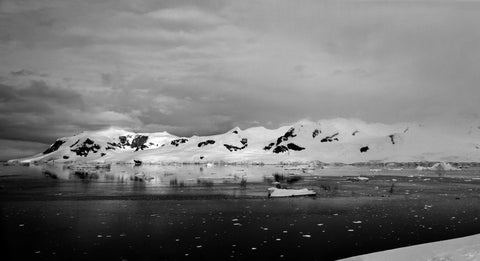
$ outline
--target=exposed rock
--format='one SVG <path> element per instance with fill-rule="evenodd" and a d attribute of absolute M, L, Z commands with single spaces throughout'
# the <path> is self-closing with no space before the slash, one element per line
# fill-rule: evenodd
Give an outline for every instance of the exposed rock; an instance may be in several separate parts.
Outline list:
<path fill-rule="evenodd" d="M 248 139 L 246 138 L 242 138 L 240 142 L 244 146 L 240 147 L 237 146 L 226 144 L 223 145 L 230 151 L 234 151 L 241 150 L 247 147 L 248 145 Z"/>
<path fill-rule="evenodd" d="M 357 130 L 355 130 L 352 134 L 352 136 L 354 136 L 358 133 L 360 132 Z"/>
<path fill-rule="evenodd" d="M 301 147 L 293 143 L 289 143 L 287 146 L 288 149 L 291 150 L 297 151 L 301 151 L 305 149 L 304 147 Z"/>
<path fill-rule="evenodd" d="M 215 141 L 213 140 L 208 140 L 198 143 L 198 147 L 201 147 L 212 144 L 215 144 Z"/>
<path fill-rule="evenodd" d="M 71 149 L 71 151 L 76 153 L 78 156 L 82 156 L 87 157 L 90 151 L 96 154 L 101 147 L 100 145 L 94 143 L 94 141 L 93 141 L 88 138 L 81 144 L 83 145 L 77 145 L 77 147 L 73 149 Z"/>
<path fill-rule="evenodd" d="M 64 155 L 63 158 L 64 159 L 69 159 L 69 156 L 68 155 Z"/>
<path fill-rule="evenodd" d="M 185 138 L 179 138 L 181 139 L 176 139 L 171 141 L 171 145 L 178 147 L 179 145 L 187 142 L 189 140 Z"/>
<path fill-rule="evenodd" d="M 235 151 L 244 149 L 247 145 L 245 145 L 241 147 L 233 146 L 235 145 L 224 144 L 225 147 L 230 151 Z"/>
<path fill-rule="evenodd" d="M 119 136 L 118 139 L 119 139 L 121 144 L 126 146 L 130 146 L 130 142 L 128 142 L 128 140 L 126 136 Z"/>
<path fill-rule="evenodd" d="M 238 131 L 236 130 L 233 131 L 234 134 L 238 134 Z"/>
<path fill-rule="evenodd" d="M 62 145 L 66 142 L 62 140 L 56 140 L 48 149 L 43 152 L 43 154 L 48 154 L 55 151 L 59 149 L 61 145 Z"/>
<path fill-rule="evenodd" d="M 363 146 L 365 147 L 361 147 L 360 150 L 361 153 L 367 152 L 369 149 L 369 147 L 367 146 Z"/>
<path fill-rule="evenodd" d="M 111 142 L 107 142 L 107 144 L 108 146 L 104 149 L 109 150 L 115 150 L 117 148 L 124 148 L 124 145 L 120 143 Z"/>
<path fill-rule="evenodd" d="M 325 138 L 321 139 L 322 144 L 323 143 L 326 142 L 339 141 L 338 138 L 335 137 L 340 134 L 338 132 L 330 136 L 326 136 Z"/>
<path fill-rule="evenodd" d="M 395 144 L 394 135 L 395 134 L 392 134 L 387 137 L 389 137 L 392 144 Z"/>
<path fill-rule="evenodd" d="M 314 138 L 320 134 L 322 132 L 318 129 L 315 129 L 312 134 L 313 139 Z"/>
<path fill-rule="evenodd" d="M 277 140 L 276 145 L 278 146 L 281 142 L 286 141 L 288 141 L 289 138 L 292 138 L 297 136 L 298 135 L 294 134 L 295 128 L 293 127 L 291 127 L 284 135 L 279 137 Z"/>
<path fill-rule="evenodd" d="M 275 144 L 273 141 L 272 143 L 271 143 L 263 148 L 263 150 L 266 150 L 267 151 L 271 149 Z"/>
<path fill-rule="evenodd" d="M 288 151 L 288 147 L 283 145 L 279 145 L 281 146 L 276 146 L 273 151 L 273 153 L 279 154 L 277 153 L 283 153 Z"/>
<path fill-rule="evenodd" d="M 142 150 L 146 148 L 148 148 L 148 146 L 144 144 L 147 142 L 148 138 L 148 136 L 142 135 L 136 135 L 132 141 L 131 145 L 131 148 L 135 148 L 135 151 Z"/>
<path fill-rule="evenodd" d="M 246 138 L 242 138 L 240 142 L 243 144 L 241 145 L 246 145 L 248 143 L 248 139 Z"/>

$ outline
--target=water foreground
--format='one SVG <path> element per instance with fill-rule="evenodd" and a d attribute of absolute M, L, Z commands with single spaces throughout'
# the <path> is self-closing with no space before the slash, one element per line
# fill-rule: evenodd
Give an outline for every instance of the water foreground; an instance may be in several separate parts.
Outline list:
<path fill-rule="evenodd" d="M 333 260 L 383 250 L 480 233 L 480 206 L 479 201 L 480 173 L 477 169 L 455 172 L 421 172 L 409 170 L 370 172 L 368 168 L 336 168 L 308 171 L 291 170 L 285 167 L 231 167 L 205 168 L 197 166 L 145 166 L 141 168 L 118 166 L 108 170 L 81 172 L 56 166 L 38 167 L 0 167 L 1 246 L 4 260 L 30 259 L 51 260 L 89 260 L 94 259 L 117 260 L 219 260 L 276 259 Z M 272 186 L 274 172 L 284 179 L 279 181 L 292 188 L 306 187 L 316 191 L 319 196 L 311 198 L 266 198 L 266 189 Z M 350 181 L 348 176 L 368 176 L 368 182 Z"/>

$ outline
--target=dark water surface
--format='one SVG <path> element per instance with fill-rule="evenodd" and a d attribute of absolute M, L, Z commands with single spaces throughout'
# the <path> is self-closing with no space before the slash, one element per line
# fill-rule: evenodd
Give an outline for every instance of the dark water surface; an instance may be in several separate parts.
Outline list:
<path fill-rule="evenodd" d="M 370 252 L 480 233 L 480 173 L 476 170 L 463 171 L 454 173 L 418 172 L 410 170 L 373 173 L 361 168 L 345 168 L 301 173 L 301 180 L 286 184 L 293 188 L 307 187 L 318 192 L 318 196 L 313 198 L 266 198 L 266 189 L 271 186 L 273 173 L 291 173 L 296 171 L 269 167 L 232 167 L 200 169 L 191 166 L 165 170 L 158 166 L 154 167 L 99 170 L 81 174 L 70 170 L 39 167 L 0 167 L 0 231 L 2 260 L 205 260 L 332 260 Z M 361 175 L 370 177 L 369 182 L 350 182 L 345 176 Z"/>

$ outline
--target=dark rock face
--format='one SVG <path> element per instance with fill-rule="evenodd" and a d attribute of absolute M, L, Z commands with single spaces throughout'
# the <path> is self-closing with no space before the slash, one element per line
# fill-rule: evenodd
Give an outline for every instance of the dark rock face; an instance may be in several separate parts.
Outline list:
<path fill-rule="evenodd" d="M 276 146 L 273 151 L 273 153 L 279 154 L 277 153 L 283 153 L 288 151 L 288 147 L 283 145 L 279 145 L 281 146 Z"/>
<path fill-rule="evenodd" d="M 361 147 L 360 150 L 361 153 L 367 152 L 369 149 L 369 147 L 367 146 L 363 146 L 365 147 Z"/>
<path fill-rule="evenodd" d="M 62 145 L 66 142 L 62 140 L 56 140 L 48 149 L 43 152 L 43 154 L 48 154 L 52 152 L 57 151 L 60 147 Z"/>
<path fill-rule="evenodd" d="M 147 142 L 148 138 L 148 136 L 142 135 L 136 135 L 132 141 L 132 142 L 130 146 L 136 150 L 134 151 L 142 150 L 146 148 L 148 148 L 148 146 L 144 144 Z"/>
<path fill-rule="evenodd" d="M 395 134 L 392 134 L 387 137 L 389 137 L 392 144 L 395 144 L 394 135 Z"/>
<path fill-rule="evenodd" d="M 238 134 L 238 131 L 236 130 L 233 131 L 234 134 Z"/>
<path fill-rule="evenodd" d="M 277 153 L 275 154 L 287 152 L 290 150 L 297 151 L 301 151 L 305 149 L 305 148 L 299 146 L 293 143 L 290 143 L 285 146 L 285 145 L 276 146 L 273 151 L 273 153 Z"/>
<path fill-rule="evenodd" d="M 242 140 L 240 142 L 243 144 L 241 145 L 246 145 L 248 143 L 248 139 L 246 138 L 242 138 Z"/>
<path fill-rule="evenodd" d="M 268 146 L 264 147 L 264 150 L 270 150 L 274 145 L 273 153 L 283 153 L 289 151 L 289 150 L 298 151 L 304 150 L 305 148 L 299 146 L 293 143 L 290 143 L 285 146 L 286 145 L 281 145 L 279 144 L 285 141 L 288 141 L 289 139 L 297 136 L 298 135 L 294 134 L 295 129 L 296 128 L 292 127 L 282 136 L 281 136 L 277 139 L 276 143 L 270 143 Z M 316 130 L 311 134 L 314 138 L 321 132 L 320 130 Z"/>
<path fill-rule="evenodd" d="M 304 147 L 301 147 L 293 143 L 289 143 L 287 146 L 288 149 L 291 150 L 297 151 L 301 151 L 305 149 Z"/>
<path fill-rule="evenodd" d="M 235 145 L 224 144 L 224 145 L 230 152 L 244 149 L 247 146 L 245 145 L 241 147 L 233 146 Z"/>
<path fill-rule="evenodd" d="M 246 138 L 242 138 L 240 142 L 241 142 L 243 146 L 241 147 L 236 146 L 227 144 L 224 144 L 224 145 L 230 152 L 244 149 L 245 148 L 248 146 L 248 139 Z"/>
<path fill-rule="evenodd" d="M 90 152 L 97 153 L 99 149 L 100 151 L 101 146 L 97 144 L 93 143 L 95 142 L 93 141 L 88 138 L 80 145 L 77 145 L 77 147 L 73 149 L 71 149 L 71 151 L 76 153 L 76 155 L 81 156 L 87 157 L 89 153 Z"/>
<path fill-rule="evenodd" d="M 213 140 L 208 140 L 198 143 L 198 147 L 203 147 L 211 144 L 215 144 L 215 141 Z"/>
<path fill-rule="evenodd" d="M 68 155 L 64 155 L 63 158 L 64 159 L 69 159 L 69 156 Z"/>
<path fill-rule="evenodd" d="M 120 143 L 123 145 L 130 146 L 130 144 L 126 136 L 119 136 Z"/>
<path fill-rule="evenodd" d="M 358 133 L 360 132 L 357 130 L 355 130 L 352 134 L 352 136 L 354 136 Z"/>
<path fill-rule="evenodd" d="M 171 145 L 178 147 L 179 145 L 187 142 L 189 140 L 185 138 L 179 138 L 181 139 L 176 139 L 171 141 Z"/>
<path fill-rule="evenodd" d="M 114 150 L 118 148 L 121 149 L 125 149 L 125 146 L 131 146 L 127 138 L 129 138 L 126 136 L 120 136 L 118 137 L 120 142 L 116 143 L 117 142 L 107 142 L 107 144 L 108 146 L 104 149 L 109 150 Z"/>
<path fill-rule="evenodd" d="M 289 129 L 284 135 L 279 137 L 277 140 L 276 145 L 278 146 L 281 142 L 286 141 L 288 141 L 289 138 L 292 138 L 297 136 L 298 135 L 294 134 L 295 128 L 293 127 Z"/>
<path fill-rule="evenodd" d="M 330 136 L 326 136 L 325 138 L 321 139 L 322 144 L 323 143 L 326 142 L 339 141 L 339 139 L 335 137 L 339 135 L 338 131 L 337 133 L 334 134 Z"/>
<path fill-rule="evenodd" d="M 271 149 L 275 144 L 273 141 L 272 143 L 271 143 L 263 148 L 263 149 L 267 151 Z"/>
<path fill-rule="evenodd" d="M 101 153 L 101 157 L 105 156 L 107 154 L 105 153 Z"/>
<path fill-rule="evenodd" d="M 312 134 L 313 139 L 314 138 L 318 136 L 321 132 L 319 129 L 315 129 Z"/>

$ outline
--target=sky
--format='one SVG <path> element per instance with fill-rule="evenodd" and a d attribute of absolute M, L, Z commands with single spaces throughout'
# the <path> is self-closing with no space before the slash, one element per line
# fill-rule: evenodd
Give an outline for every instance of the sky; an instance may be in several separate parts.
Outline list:
<path fill-rule="evenodd" d="M 207 0 L 197 1 L 171 0 L 0 0 L 0 148 L 0 160 L 40 152 L 57 138 L 88 130 L 104 129 L 113 126 L 144 132 L 166 131 L 183 136 L 222 133 L 236 126 L 243 128 L 261 125 L 272 128 L 304 118 L 315 120 L 340 117 L 360 119 L 371 122 L 393 123 L 397 122 L 435 120 L 449 124 L 451 118 L 478 119 L 480 110 L 480 2 L 432 1 L 327 1 L 256 0 L 228 1 Z"/>

